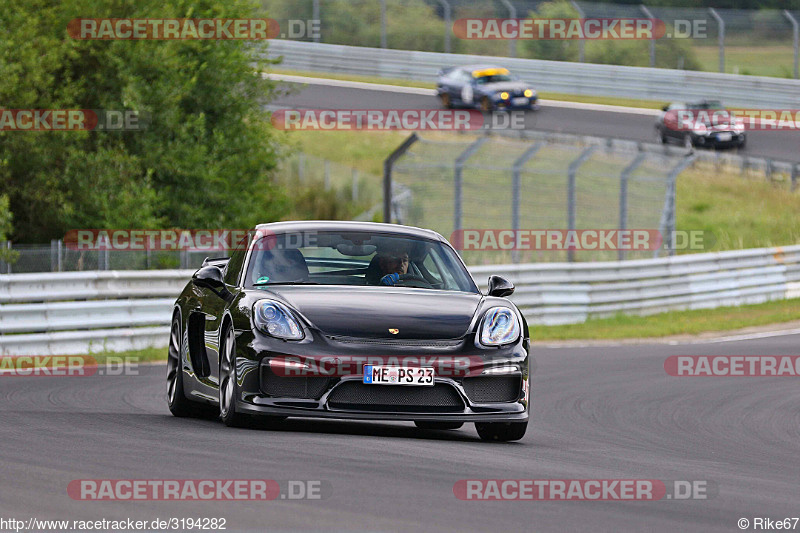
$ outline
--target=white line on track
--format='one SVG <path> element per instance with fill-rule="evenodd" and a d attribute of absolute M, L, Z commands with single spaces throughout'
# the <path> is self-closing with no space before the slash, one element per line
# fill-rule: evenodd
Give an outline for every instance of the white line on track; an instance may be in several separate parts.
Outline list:
<path fill-rule="evenodd" d="M 275 81 L 313 85 L 319 85 L 357 89 L 429 96 L 436 96 L 436 91 L 431 89 L 364 82 L 339 80 L 269 73 L 262 73 L 262 77 Z M 609 112 L 654 116 L 659 114 L 659 110 L 641 108 L 554 100 L 540 100 L 541 106 Z"/>
<path fill-rule="evenodd" d="M 709 339 L 704 339 L 693 342 L 693 344 L 720 343 L 723 342 L 733 342 L 738 341 L 753 340 L 772 337 L 793 335 L 800 334 L 800 328 L 796 328 L 794 329 L 782 330 L 754 333 L 748 334 L 734 335 Z M 683 343 L 677 342 L 675 344 L 681 344 Z"/>
<path fill-rule="evenodd" d="M 533 341 L 532 346 L 542 348 L 583 348 L 637 345 L 670 345 L 674 346 L 746 341 L 774 337 L 796 335 L 800 334 L 800 328 L 728 335 L 720 334 L 713 336 L 694 338 L 686 336 L 659 338 L 632 338 L 613 340 L 597 340 Z"/>

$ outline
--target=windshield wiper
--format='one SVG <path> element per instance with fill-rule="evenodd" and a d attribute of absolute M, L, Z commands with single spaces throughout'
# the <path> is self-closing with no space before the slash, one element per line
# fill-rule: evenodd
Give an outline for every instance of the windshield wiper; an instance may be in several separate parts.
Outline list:
<path fill-rule="evenodd" d="M 285 281 L 273 282 L 269 281 L 259 282 L 254 282 L 253 286 L 264 286 L 287 285 L 316 285 L 320 283 L 307 280 L 292 280 L 290 281 Z"/>

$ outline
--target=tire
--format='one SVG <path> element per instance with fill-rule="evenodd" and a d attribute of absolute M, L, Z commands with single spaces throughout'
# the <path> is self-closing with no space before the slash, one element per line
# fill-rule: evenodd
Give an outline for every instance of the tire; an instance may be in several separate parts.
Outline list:
<path fill-rule="evenodd" d="M 658 142 L 659 140 L 661 144 L 667 144 L 668 140 L 667 138 L 662 131 L 658 128 L 656 128 L 656 139 Z"/>
<path fill-rule="evenodd" d="M 179 313 L 175 313 L 171 326 L 167 366 L 167 397 L 169 410 L 175 417 L 186 417 L 194 414 L 194 408 L 191 402 L 185 396 L 183 387 L 182 354 L 182 343 L 183 339 L 181 322 Z"/>
<path fill-rule="evenodd" d="M 692 140 L 691 134 L 688 133 L 684 136 L 683 141 L 683 146 L 688 150 L 693 150 L 694 148 L 694 144 Z"/>
<path fill-rule="evenodd" d="M 242 427 L 246 425 L 249 420 L 247 416 L 237 412 L 235 403 L 236 391 L 235 337 L 233 328 L 229 324 L 224 331 L 222 337 L 223 341 L 220 348 L 219 369 L 219 414 L 220 418 L 227 427 Z"/>
<path fill-rule="evenodd" d="M 482 111 L 487 112 L 491 112 L 492 110 L 492 106 L 490 101 L 488 97 L 484 96 L 480 101 L 480 106 Z"/>
<path fill-rule="evenodd" d="M 414 423 L 418 428 L 428 430 L 455 430 L 461 428 L 464 424 L 461 422 L 447 422 L 425 421 L 414 421 Z"/>
<path fill-rule="evenodd" d="M 445 109 L 452 109 L 453 107 L 451 99 L 449 94 L 445 93 L 444 92 L 441 96 L 441 102 Z"/>
<path fill-rule="evenodd" d="M 505 442 L 519 440 L 525 435 L 527 429 L 528 421 L 523 422 L 498 422 L 484 423 L 476 422 L 475 427 L 481 439 L 487 441 L 494 441 Z"/>

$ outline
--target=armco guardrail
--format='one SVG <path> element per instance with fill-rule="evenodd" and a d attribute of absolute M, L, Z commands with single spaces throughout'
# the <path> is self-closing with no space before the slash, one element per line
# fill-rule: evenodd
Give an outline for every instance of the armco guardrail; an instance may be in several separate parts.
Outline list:
<path fill-rule="evenodd" d="M 512 58 L 399 50 L 348 46 L 272 39 L 267 46 L 267 55 L 271 58 L 283 56 L 281 67 L 303 71 L 331 72 L 430 82 L 435 82 L 439 69 L 451 65 L 498 63 L 507 67 L 540 90 L 573 94 L 622 97 L 671 101 L 678 95 L 685 100 L 716 98 L 730 106 L 800 109 L 800 80 L 691 71 Z"/>
<path fill-rule="evenodd" d="M 492 273 L 505 276 L 518 286 L 512 298 L 522 310 L 531 325 L 573 323 L 618 313 L 647 314 L 677 309 L 699 309 L 800 297 L 800 245 L 781 247 L 678 256 L 656 259 L 614 262 L 530 264 L 470 267 L 473 276 L 483 284 Z M 189 269 L 168 271 L 111 271 L 53 274 L 25 274 L 0 276 L 0 355 L 69 354 L 125 350 L 167 345 L 171 304 L 192 273 Z"/>
<path fill-rule="evenodd" d="M 505 276 L 518 286 L 512 298 L 531 324 L 558 324 L 583 322 L 587 319 L 614 315 L 619 313 L 649 314 L 671 310 L 696 309 L 759 303 L 771 300 L 800 297 L 800 245 L 781 248 L 770 248 L 677 256 L 655 259 L 614 262 L 490 266 L 473 267 L 470 272 L 478 279 L 494 274 Z"/>
<path fill-rule="evenodd" d="M 119 351 L 167 345 L 171 305 L 194 270 L 150 270 L 145 271 L 104 271 L 0 275 L 0 354 L 9 355 L 83 354 L 104 351 Z"/>

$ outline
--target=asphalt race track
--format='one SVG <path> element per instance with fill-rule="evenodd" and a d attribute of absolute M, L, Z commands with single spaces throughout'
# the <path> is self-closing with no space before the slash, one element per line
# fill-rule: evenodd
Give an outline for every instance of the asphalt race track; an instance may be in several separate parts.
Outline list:
<path fill-rule="evenodd" d="M 654 126 L 655 117 L 642 114 L 602 111 L 549 106 L 544 104 L 539 111 L 526 113 L 526 128 L 547 131 L 609 137 L 648 142 L 655 142 Z M 441 105 L 435 96 L 391 92 L 383 90 L 373 90 L 321 85 L 308 85 L 280 82 L 293 90 L 292 94 L 280 97 L 271 103 L 277 106 L 302 109 L 439 109 Z M 749 131 L 747 145 L 741 154 L 755 157 L 763 157 L 786 161 L 800 162 L 800 131 L 785 131 Z"/>
<path fill-rule="evenodd" d="M 737 519 L 760 517 L 779 519 L 800 516 L 800 392 L 796 378 L 669 377 L 662 366 L 667 356 L 699 354 L 796 355 L 799 335 L 781 335 L 763 339 L 709 344 L 564 348 L 535 347 L 537 361 L 533 382 L 533 414 L 527 435 L 520 443 L 498 444 L 480 442 L 471 424 L 457 431 L 418 430 L 410 423 L 388 423 L 288 420 L 280 425 L 232 430 L 211 419 L 174 419 L 165 406 L 164 365 L 140 366 L 137 375 L 79 377 L 0 377 L 2 403 L 0 517 L 22 519 L 30 517 L 74 520 L 226 517 L 228 531 L 551 531 L 738 531 Z M 68 483 L 76 479 L 188 479 L 320 480 L 329 483 L 330 493 L 323 500 L 248 502 L 73 501 L 67 494 Z M 460 479 L 627 479 L 704 480 L 719 493 L 710 499 L 686 501 L 538 501 L 481 502 L 456 500 L 452 486 Z"/>

